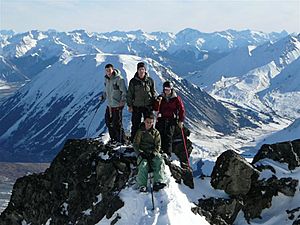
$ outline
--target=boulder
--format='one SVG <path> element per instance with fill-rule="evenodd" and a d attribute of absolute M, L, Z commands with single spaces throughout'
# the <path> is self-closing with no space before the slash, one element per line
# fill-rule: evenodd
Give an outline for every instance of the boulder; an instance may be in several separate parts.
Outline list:
<path fill-rule="evenodd" d="M 211 185 L 215 188 L 224 190 L 228 194 L 232 196 L 246 195 L 249 191 L 252 183 L 258 179 L 259 173 L 255 168 L 237 153 L 231 150 L 227 150 L 219 156 L 217 160 L 211 175 Z"/>
<path fill-rule="evenodd" d="M 198 202 L 197 207 L 192 208 L 192 210 L 195 214 L 197 213 L 200 215 L 205 216 L 206 220 L 212 224 L 217 225 L 226 225 L 233 224 L 238 214 L 238 213 L 242 207 L 242 202 L 236 199 L 223 199 L 209 198 L 207 199 L 200 199 Z"/>

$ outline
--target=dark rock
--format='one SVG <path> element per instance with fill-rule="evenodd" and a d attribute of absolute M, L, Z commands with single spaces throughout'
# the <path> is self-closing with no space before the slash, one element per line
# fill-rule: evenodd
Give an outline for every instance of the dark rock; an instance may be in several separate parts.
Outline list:
<path fill-rule="evenodd" d="M 300 207 L 298 207 L 290 210 L 286 210 L 287 215 L 288 213 L 288 217 L 291 221 L 292 220 L 295 218 L 295 213 L 298 212 L 300 213 Z M 299 215 L 300 217 L 300 214 Z"/>
<path fill-rule="evenodd" d="M 197 213 L 200 215 L 205 216 L 206 220 L 212 224 L 217 225 L 226 225 L 233 224 L 238 214 L 238 213 L 242 207 L 242 202 L 236 199 L 220 199 L 211 198 L 207 199 L 200 199 L 197 205 L 197 207 L 192 208 L 193 213 Z"/>
<path fill-rule="evenodd" d="M 20 178 L 15 183 L 10 203 L 0 217 L 0 225 L 20 224 L 24 220 L 28 223 L 35 225 L 45 224 L 48 219 L 51 218 L 51 224 L 83 224 L 87 225 L 96 223 L 104 217 L 111 218 L 115 211 L 122 207 L 124 203 L 118 196 L 119 191 L 125 186 L 130 176 L 132 164 L 136 166 L 136 157 L 121 155 L 116 156 L 115 152 L 111 149 L 97 141 L 89 140 L 68 140 L 63 149 L 52 162 L 50 167 L 42 174 L 35 174 Z M 86 215 L 82 212 L 90 208 L 90 215 Z M 100 193 L 102 197 L 98 203 L 96 198 Z M 107 155 L 107 160 L 102 159 L 100 155 Z"/>
<path fill-rule="evenodd" d="M 232 196 L 245 195 L 249 192 L 252 183 L 257 180 L 259 175 L 259 171 L 254 168 L 243 158 L 238 154 L 231 150 L 228 150 L 220 155 L 217 160 L 211 175 L 211 185 L 215 188 L 224 190 L 228 194 Z"/>
<path fill-rule="evenodd" d="M 292 225 L 300 225 L 300 214 L 295 221 L 294 221 Z"/>
<path fill-rule="evenodd" d="M 292 141 L 278 143 L 269 145 L 268 144 L 264 144 L 255 156 L 252 163 L 253 164 L 257 162 L 262 159 L 267 158 L 283 163 L 287 163 L 290 170 L 294 170 L 295 168 L 300 166 L 300 139 Z"/>
<path fill-rule="evenodd" d="M 111 219 L 111 224 L 115 224 L 120 219 L 120 215 L 112 218 L 115 212 L 124 206 L 124 203 L 119 196 L 120 191 L 127 185 L 131 185 L 130 180 L 135 179 L 136 169 L 136 157 L 133 148 L 129 147 L 119 150 L 115 150 L 108 146 L 98 141 L 92 140 L 68 140 L 62 150 L 53 161 L 48 169 L 43 174 L 35 174 L 19 178 L 15 183 L 10 201 L 8 206 L 0 216 L 0 225 L 8 225 L 21 224 L 23 220 L 32 225 L 39 225 L 44 224 L 51 219 L 50 224 L 59 225 L 69 224 L 86 225 L 94 225 L 104 218 Z M 193 187 L 193 179 L 191 171 L 186 168 L 181 168 L 171 164 L 171 172 L 181 183 L 181 179 L 188 187 Z"/>
<path fill-rule="evenodd" d="M 168 165 L 170 169 L 172 175 L 177 183 L 181 184 L 182 181 L 187 186 L 193 189 L 194 188 L 194 184 L 192 170 L 188 167 L 186 166 L 183 168 L 180 167 L 171 163 L 170 161 L 166 160 L 165 161 L 166 165 Z"/>
<path fill-rule="evenodd" d="M 291 178 L 283 178 L 279 179 L 275 176 L 273 176 L 266 180 L 260 180 L 255 183 L 253 183 L 251 189 L 248 193 L 243 199 L 244 204 L 243 209 L 246 220 L 250 222 L 250 219 L 259 218 L 261 213 L 263 209 L 270 208 L 272 205 L 272 200 L 273 196 L 277 196 L 279 192 L 288 196 L 294 196 L 299 181 Z"/>
<path fill-rule="evenodd" d="M 236 153 L 232 151 L 226 151 L 219 156 L 212 173 L 211 179 L 211 183 L 214 188 L 222 189 L 232 197 L 228 200 L 211 199 L 199 200 L 199 203 L 197 207 L 193 208 L 193 211 L 201 215 L 204 215 L 211 224 L 234 224 L 235 214 L 236 216 L 241 209 L 244 213 L 245 218 L 249 224 L 251 220 L 255 218 L 261 218 L 261 214 L 264 209 L 272 207 L 272 198 L 280 193 L 290 197 L 294 196 L 299 183 L 299 181 L 290 177 L 284 177 L 279 179 L 275 176 L 276 170 L 270 165 L 256 165 L 255 169 L 244 159 Z M 262 148 L 260 153 L 257 154 L 254 162 L 269 156 L 274 160 L 285 162 L 289 164 L 290 169 L 297 165 L 297 159 L 299 152 L 299 140 L 296 141 L 280 143 L 273 145 L 271 145 L 267 148 Z M 290 219 L 293 220 L 293 225 L 300 224 L 300 215 L 296 218 L 296 212 L 300 209 L 296 208 L 287 212 Z M 261 171 L 266 170 L 270 170 L 274 175 L 267 179 L 258 180 L 259 174 L 258 170 Z M 219 212 L 216 208 L 220 209 L 222 204 L 226 207 L 230 204 L 232 211 L 228 212 L 228 208 L 222 211 L 227 212 L 224 216 L 221 209 Z M 282 156 L 285 154 L 292 154 L 292 157 Z M 235 205 L 237 201 L 239 204 Z"/>

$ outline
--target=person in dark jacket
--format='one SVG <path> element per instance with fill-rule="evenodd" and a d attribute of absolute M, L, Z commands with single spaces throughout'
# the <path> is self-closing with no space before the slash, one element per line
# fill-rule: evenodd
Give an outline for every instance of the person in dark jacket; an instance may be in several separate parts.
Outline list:
<path fill-rule="evenodd" d="M 132 79 L 130 80 L 128 89 L 127 98 L 127 103 L 129 112 L 132 112 L 132 116 L 131 141 L 134 139 L 136 132 L 140 125 L 143 116 L 145 120 L 145 115 L 153 111 L 153 104 L 156 97 L 155 86 L 153 79 L 150 77 L 146 71 L 146 65 L 142 62 L 137 63 L 137 71 Z"/>
<path fill-rule="evenodd" d="M 122 111 L 126 102 L 127 89 L 126 87 L 124 78 L 121 76 L 121 72 L 114 68 L 112 64 L 107 64 L 105 67 L 105 72 L 106 72 L 104 84 L 105 86 L 105 90 L 102 96 L 100 96 L 100 100 L 103 101 L 106 99 L 108 100 L 105 116 L 105 122 L 109 132 L 111 142 L 115 142 L 124 143 L 124 131 L 122 125 Z"/>
<path fill-rule="evenodd" d="M 158 112 L 158 116 L 156 126 L 160 133 L 162 138 L 162 151 L 171 157 L 172 150 L 173 134 L 174 136 L 175 127 L 178 125 L 180 129 L 182 129 L 185 116 L 185 109 L 181 97 L 177 95 L 174 89 L 173 84 L 169 81 L 163 82 L 163 92 L 158 98 L 155 104 L 155 107 Z"/>
<path fill-rule="evenodd" d="M 161 140 L 159 131 L 153 127 L 154 121 L 154 116 L 152 112 L 145 116 L 145 119 L 136 133 L 133 144 L 133 147 L 138 156 L 138 160 L 137 161 L 138 167 L 137 182 L 140 188 L 140 192 L 146 192 L 149 168 L 151 167 L 153 171 L 154 186 L 153 187 L 154 191 L 157 191 L 164 187 L 165 187 L 165 175 L 164 171 L 165 167 L 164 161 L 160 153 L 161 145 Z"/>

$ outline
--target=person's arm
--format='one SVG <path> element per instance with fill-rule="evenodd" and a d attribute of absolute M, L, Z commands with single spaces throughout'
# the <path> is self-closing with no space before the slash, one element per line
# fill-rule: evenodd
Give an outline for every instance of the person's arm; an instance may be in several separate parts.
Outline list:
<path fill-rule="evenodd" d="M 155 83 L 153 79 L 151 77 L 151 85 L 150 90 L 153 100 L 156 98 L 157 94 L 155 90 Z"/>
<path fill-rule="evenodd" d="M 185 110 L 183 102 L 180 96 L 177 96 L 178 103 L 179 117 L 179 122 L 183 122 L 185 118 Z"/>
<path fill-rule="evenodd" d="M 125 83 L 125 80 L 122 78 L 119 79 L 119 83 L 118 85 L 121 92 L 121 97 L 120 106 L 124 106 L 125 102 L 126 102 L 127 90 Z"/>
<path fill-rule="evenodd" d="M 161 147 L 161 137 L 159 131 L 156 130 L 154 140 L 154 147 L 155 145 L 154 150 L 154 155 L 155 155 L 159 153 L 160 153 Z"/>
<path fill-rule="evenodd" d="M 134 92 L 134 86 L 132 80 L 129 82 L 129 85 L 127 95 L 127 103 L 128 107 L 132 107 L 133 106 Z"/>
<path fill-rule="evenodd" d="M 135 138 L 134 136 L 133 146 L 134 150 L 138 156 L 141 152 L 140 147 L 140 144 L 142 136 L 142 133 L 139 129 L 136 133 Z"/>
<path fill-rule="evenodd" d="M 100 96 L 99 97 L 100 102 L 103 103 L 106 99 L 107 96 L 106 91 L 106 78 L 104 81 L 104 90 Z"/>

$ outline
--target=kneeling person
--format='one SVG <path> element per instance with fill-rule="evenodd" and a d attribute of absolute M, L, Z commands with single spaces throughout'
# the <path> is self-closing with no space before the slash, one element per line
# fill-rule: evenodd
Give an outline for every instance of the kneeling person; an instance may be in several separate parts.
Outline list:
<path fill-rule="evenodd" d="M 140 188 L 141 193 L 146 191 L 149 170 L 153 169 L 154 179 L 154 184 L 153 188 L 155 192 L 161 189 L 166 186 L 164 182 L 165 180 L 165 174 L 164 170 L 165 168 L 165 164 L 163 159 L 160 153 L 161 144 L 161 140 L 159 131 L 153 127 L 154 121 L 154 117 L 153 113 L 149 113 L 149 114 L 145 116 L 145 120 L 138 130 L 135 136 L 133 145 L 134 149 L 138 155 L 138 161 L 137 159 L 138 169 L 137 182 Z"/>

